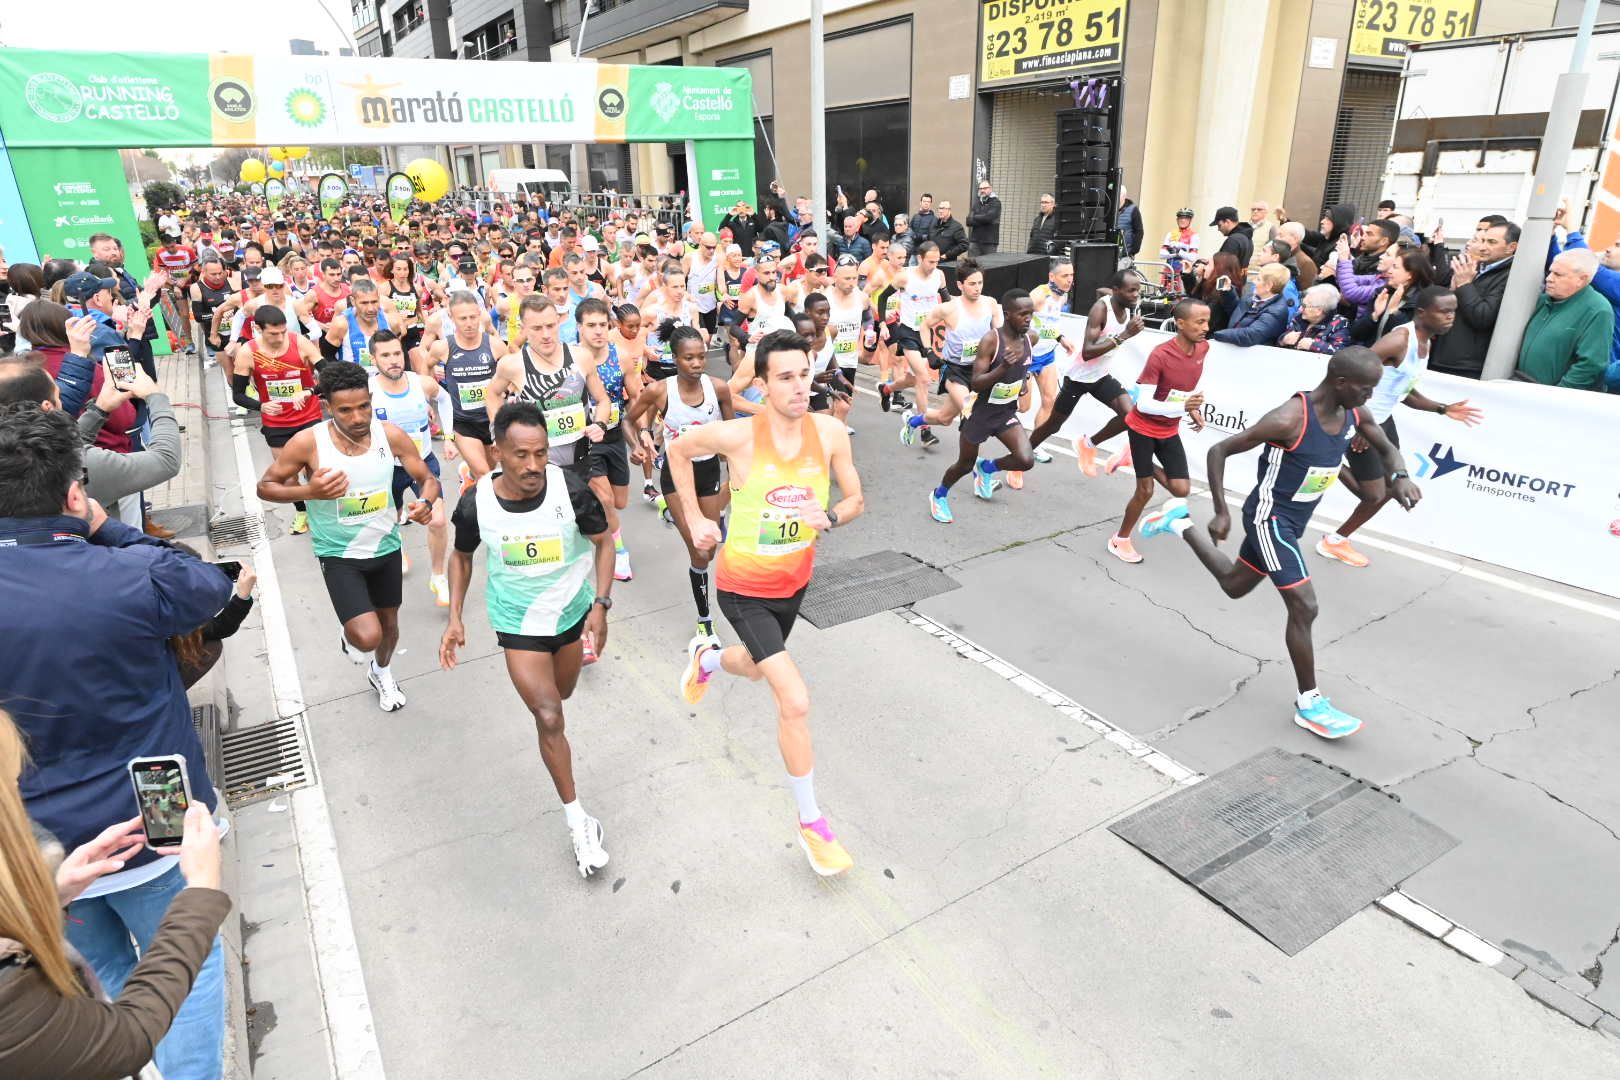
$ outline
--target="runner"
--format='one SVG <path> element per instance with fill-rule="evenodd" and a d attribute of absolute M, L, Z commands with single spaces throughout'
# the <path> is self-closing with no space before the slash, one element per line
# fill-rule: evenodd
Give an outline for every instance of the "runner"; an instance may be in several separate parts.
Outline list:
<path fill-rule="evenodd" d="M 320 275 L 313 288 L 298 304 L 299 319 L 304 322 L 312 321 L 323 327 L 331 323 L 336 316 L 339 305 L 349 297 L 349 285 L 344 281 L 342 263 L 336 258 L 328 257 L 322 259 L 319 264 Z"/>
<path fill-rule="evenodd" d="M 1030 371 L 1039 390 L 1040 400 L 1033 427 L 1038 428 L 1050 418 L 1058 395 L 1059 370 L 1054 366 L 1059 346 L 1067 353 L 1073 353 L 1074 346 L 1062 335 L 1059 317 L 1068 304 L 1074 280 L 1073 265 L 1067 261 L 1059 261 L 1050 269 L 1047 283 L 1037 287 L 1030 295 L 1035 307 L 1034 327 L 1039 337 Z M 1049 453 L 1038 450 L 1033 456 L 1038 463 L 1049 463 L 1052 459 Z M 1009 482 L 1018 488 L 1022 484 L 1009 477 Z"/>
<path fill-rule="evenodd" d="M 981 340 L 1003 323 L 1003 312 L 998 302 L 983 297 L 984 272 L 975 259 L 964 255 L 957 263 L 956 277 L 960 295 L 932 310 L 925 321 L 924 332 L 930 341 L 941 342 L 937 347 L 941 362 L 937 391 L 942 397 L 939 405 L 929 411 L 926 418 L 930 425 L 950 426 L 960 416 L 969 412 L 970 380 Z"/>
<path fill-rule="evenodd" d="M 1267 576 L 1278 589 L 1288 613 L 1285 642 L 1295 672 L 1298 692 L 1293 722 L 1320 737 L 1336 739 L 1355 733 L 1363 723 L 1333 706 L 1317 688 L 1312 628 L 1319 607 L 1299 544 L 1320 498 L 1340 474 L 1342 459 L 1352 439 L 1366 440 L 1390 477 L 1393 497 L 1409 511 L 1421 496 L 1403 468 L 1399 452 L 1364 406 L 1380 383 L 1384 365 L 1370 349 L 1353 345 L 1330 357 L 1323 381 L 1310 392 L 1301 392 L 1241 432 L 1210 448 L 1206 473 L 1215 510 L 1205 532 L 1193 527 L 1184 498 L 1172 500 L 1141 524 L 1143 537 L 1169 531 L 1179 533 L 1230 598 L 1243 597 Z M 1231 530 L 1223 474 L 1228 457 L 1261 446 L 1257 485 L 1244 503 L 1242 513 L 1245 535 L 1236 564 L 1217 549 Z"/>
<path fill-rule="evenodd" d="M 968 377 L 969 387 L 976 396 L 973 410 L 960 426 L 958 460 L 946 470 L 930 497 L 930 512 L 935 521 L 949 525 L 954 519 L 947 500 L 951 486 L 971 471 L 974 477 L 974 494 L 989 501 L 998 485 L 997 472 L 1029 469 L 1033 463 L 1027 433 L 1018 418 L 1018 405 L 1032 370 L 1032 354 L 1037 339 L 1031 328 L 1035 307 L 1030 293 L 1016 288 L 1003 295 L 1001 306 L 1004 321 L 999 330 L 989 329 L 979 339 Z M 992 460 L 978 458 L 979 447 L 993 435 L 1009 450 L 1000 459 Z M 972 268 L 982 285 L 982 273 L 975 264 Z"/>
<path fill-rule="evenodd" d="M 667 320 L 660 332 L 669 337 L 677 369 L 676 378 L 648 382 L 630 408 L 626 421 L 639 435 L 631 456 L 638 461 L 655 454 L 652 423 L 660 416 L 666 458 L 660 473 L 660 488 L 668 504 L 669 515 L 687 548 L 689 559 L 689 580 L 697 613 L 698 636 L 717 641 L 710 610 L 710 564 L 714 555 L 713 545 L 701 548 L 695 539 L 703 534 L 696 530 L 706 522 L 718 523 L 726 501 L 722 493 L 720 461 L 713 455 L 686 458 L 689 478 L 695 474 L 695 501 L 670 498 L 676 491 L 668 457 L 671 449 L 679 440 L 734 416 L 731 392 L 725 381 L 705 373 L 706 351 L 700 330 L 690 326 L 672 327 Z"/>
<path fill-rule="evenodd" d="M 215 329 L 213 316 L 216 310 L 227 301 L 231 293 L 230 281 L 221 257 L 217 253 L 207 252 L 199 259 L 197 279 L 188 287 L 189 302 L 193 323 L 196 349 L 205 361 L 212 359 L 216 352 L 224 348 L 224 343 Z"/>
<path fill-rule="evenodd" d="M 586 478 L 586 457 L 580 445 L 582 439 L 588 445 L 602 440 L 612 410 L 608 396 L 595 372 L 575 362 L 571 349 L 559 339 L 560 319 L 551 298 L 537 293 L 526 299 L 520 308 L 525 344 L 517 351 L 500 358 L 486 392 L 486 410 L 491 421 L 510 395 L 538 404 L 546 418 L 549 461 L 566 469 L 578 469 L 582 479 Z M 595 408 L 587 408 L 587 395 Z"/>
<path fill-rule="evenodd" d="M 647 379 L 648 354 L 646 341 L 649 332 L 638 308 L 630 304 L 622 304 L 612 309 L 616 325 L 609 337 L 610 343 L 619 354 L 621 366 L 628 377 L 633 375 L 638 387 L 644 386 Z M 645 503 L 654 504 L 661 498 L 653 478 L 653 459 L 649 456 L 642 456 L 641 463 L 644 479 L 642 495 Z M 626 402 L 633 402 L 639 392 L 635 394 L 626 394 Z M 635 457 L 634 447 L 629 447 L 629 453 Z"/>
<path fill-rule="evenodd" d="M 681 326 L 700 327 L 700 314 L 697 305 L 687 292 L 685 271 L 674 260 L 666 260 L 656 280 L 658 286 L 648 294 L 641 307 L 643 323 L 648 327 L 646 342 L 646 375 L 653 380 L 662 380 L 675 375 L 676 367 L 668 334 L 669 330 Z M 704 336 L 705 348 L 708 339 Z"/>
<path fill-rule="evenodd" d="M 435 479 L 441 479 L 441 466 L 433 448 L 430 416 L 436 410 L 443 430 L 450 431 L 454 425 L 450 394 L 432 379 L 406 369 L 403 340 L 391 331 L 381 330 L 371 340 L 371 352 L 379 373 L 370 379 L 374 418 L 389 422 L 405 432 Z M 444 561 L 448 544 L 448 524 L 442 498 L 432 500 L 428 539 L 431 563 L 429 585 L 437 606 L 448 607 L 449 597 Z M 403 493 L 411 489 L 419 499 L 423 490 L 396 457 L 392 489 L 392 504 L 403 510 Z M 445 445 L 446 458 L 454 461 L 456 444 L 452 438 Z M 409 556 L 401 552 L 401 573 L 409 573 Z"/>
<path fill-rule="evenodd" d="M 893 283 L 899 299 L 898 320 L 885 324 L 890 341 L 904 360 L 904 371 L 894 382 L 879 387 L 880 398 L 886 403 L 896 389 L 909 385 L 914 387 L 915 405 L 903 411 L 900 438 L 903 445 L 911 446 L 920 438 L 924 447 L 934 447 L 939 441 L 927 425 L 929 368 L 920 331 L 929 312 L 946 298 L 944 274 L 938 268 L 940 253 L 939 246 L 930 241 L 918 246 L 916 266 L 906 268 Z"/>
<path fill-rule="evenodd" d="M 1467 404 L 1467 398 L 1447 405 L 1427 397 L 1415 388 L 1427 366 L 1434 339 L 1449 332 L 1456 319 L 1457 303 L 1455 294 L 1442 286 L 1429 286 L 1417 292 L 1412 322 L 1391 329 L 1371 347 L 1384 366 L 1382 377 L 1365 409 L 1395 447 L 1401 446 L 1393 415 L 1397 402 L 1420 411 L 1434 412 L 1471 427 L 1483 420 L 1483 411 Z M 1339 479 L 1360 500 L 1348 520 L 1316 542 L 1317 553 L 1358 569 L 1369 565 L 1370 559 L 1350 544 L 1348 537 L 1373 518 L 1392 497 L 1381 459 L 1363 438 L 1354 440 Z"/>
<path fill-rule="evenodd" d="M 513 685 L 536 724 L 541 756 L 561 801 L 579 872 L 583 878 L 608 865 L 600 822 L 586 813 L 577 795 L 562 703 L 572 696 L 581 669 L 584 638 L 593 639 L 597 652 L 605 647 L 613 577 L 613 550 L 600 501 L 573 470 L 561 469 L 548 461 L 547 420 L 533 402 L 513 401 L 504 405 L 493 418 L 494 447 L 501 471 L 484 477 L 461 497 L 453 516 L 456 535 L 450 566 L 450 617 L 439 647 L 442 668 L 453 670 L 466 640 L 463 611 L 473 572 L 473 554 L 481 544 L 486 550 L 485 607 Z"/>
<path fill-rule="evenodd" d="M 766 679 L 778 711 L 778 740 L 798 811 L 798 840 L 814 872 L 825 877 L 847 871 L 853 863 L 818 807 L 814 792 L 814 758 L 809 726 L 809 689 L 785 646 L 813 571 L 817 535 L 856 518 L 865 505 L 848 435 L 837 420 L 807 414 L 811 385 L 809 342 L 794 333 L 776 332 L 763 339 L 758 346 L 758 366 L 768 409 L 755 417 L 693 429 L 670 447 L 670 470 L 684 519 L 694 522 L 698 551 L 719 550 L 718 602 L 742 644 L 722 648 L 702 633 L 690 642 L 680 690 L 688 705 L 699 702 L 717 670 L 752 680 Z M 702 515 L 697 462 L 725 457 L 731 474 L 734 510 L 728 534 Z M 830 476 L 844 495 L 836 505 L 827 508 Z"/>
<path fill-rule="evenodd" d="M 831 308 L 828 298 L 818 292 L 805 297 L 804 311 L 793 315 L 794 331 L 811 342 L 812 369 L 812 395 L 810 401 L 810 412 L 831 415 L 842 422 L 846 420 L 851 405 L 850 394 L 845 390 L 835 351 L 836 339 L 829 331 Z M 751 402 L 737 410 L 740 415 L 752 415 L 764 410 L 762 401 Z"/>
<path fill-rule="evenodd" d="M 1138 393 L 1134 407 L 1126 418 L 1137 481 L 1118 532 L 1108 538 L 1107 550 L 1123 562 L 1134 564 L 1143 561 L 1131 539 L 1131 532 L 1154 491 L 1155 482 L 1164 485 L 1173 497 L 1165 506 L 1184 499 L 1191 489 L 1186 453 L 1178 433 L 1183 413 L 1199 431 L 1205 426 L 1200 412 L 1204 396 L 1196 391 L 1208 349 L 1209 306 L 1201 301 L 1184 297 L 1172 310 L 1177 335 L 1152 350 L 1138 378 Z"/>
<path fill-rule="evenodd" d="M 863 347 L 863 330 L 873 322 L 869 297 L 858 289 L 858 268 L 853 257 L 840 257 L 832 276 L 830 291 L 825 294 L 830 305 L 830 315 L 834 338 L 835 359 L 842 378 L 842 388 L 846 395 L 853 394 L 859 362 L 871 363 L 869 350 Z"/>
<path fill-rule="evenodd" d="M 588 447 L 588 483 L 601 501 L 614 544 L 616 581 L 630 581 L 633 575 L 629 554 L 622 539 L 620 513 L 628 504 L 630 475 L 628 450 L 623 435 L 622 420 L 626 404 L 639 396 L 643 384 L 639 372 L 627 369 L 611 339 L 610 330 L 611 310 L 605 301 L 594 297 L 583 301 L 577 306 L 575 316 L 580 331 L 580 343 L 575 353 L 583 370 L 593 372 L 606 392 L 610 408 L 602 439 Z"/>
<path fill-rule="evenodd" d="M 688 288 L 695 298 L 695 305 L 699 315 L 699 323 L 711 338 L 719 329 L 719 291 L 722 284 L 719 279 L 721 260 L 717 254 L 718 236 L 711 232 L 705 232 L 698 239 L 698 247 L 683 260 L 683 267 L 686 272 Z"/>
<path fill-rule="evenodd" d="M 318 388 L 332 419 L 293 436 L 256 485 L 259 499 L 272 502 L 310 501 L 309 521 L 315 550 L 331 602 L 342 626 L 340 644 L 345 655 L 358 664 L 372 652 L 368 677 L 383 712 L 400 709 L 407 703 L 389 668 L 398 639 L 398 610 L 402 595 L 402 570 L 397 519 L 390 500 L 396 457 L 421 488 L 422 500 L 408 505 L 410 520 L 427 523 L 433 501 L 439 498 L 439 486 L 408 436 L 396 426 L 373 417 L 369 379 L 359 365 L 340 363 L 326 365 Z M 294 482 L 301 471 L 310 477 L 304 484 Z"/>
<path fill-rule="evenodd" d="M 295 434 L 322 422 L 314 365 L 319 361 L 319 350 L 307 339 L 290 333 L 285 313 L 278 307 L 263 304 L 253 316 L 257 335 L 235 355 L 231 384 L 233 401 L 241 408 L 261 413 L 260 430 L 275 461 Z M 293 500 L 295 512 L 290 532 L 298 536 L 309 530 L 307 507 L 303 499 Z M 249 394 L 250 381 L 257 395 Z"/>
<path fill-rule="evenodd" d="M 356 277 L 350 284 L 350 297 L 338 303 L 336 316 L 328 323 L 322 340 L 323 350 L 331 359 L 341 359 L 357 365 L 369 376 L 377 373 L 369 349 L 369 341 L 380 329 L 387 329 L 398 335 L 403 329 L 402 320 L 391 302 L 384 302 L 376 284 L 367 277 Z"/>
<path fill-rule="evenodd" d="M 451 293 L 445 308 L 454 328 L 449 340 L 439 338 L 439 320 L 429 320 L 424 329 L 424 342 L 419 354 L 425 354 L 427 371 L 417 368 L 420 374 L 437 373 L 453 407 L 453 423 L 449 433 L 462 459 L 459 469 L 463 488 L 491 470 L 489 417 L 485 404 L 486 390 L 495 373 L 497 362 L 509 352 L 506 345 L 484 328 L 483 312 L 476 295 L 464 292 Z"/>
<path fill-rule="evenodd" d="M 885 262 L 868 273 L 863 287 L 871 299 L 875 325 L 867 331 L 864 342 L 878 366 L 878 385 L 881 406 L 885 412 L 895 407 L 903 409 L 909 407 L 909 402 L 898 390 L 892 390 L 889 396 L 882 396 L 883 388 L 894 381 L 894 369 L 902 359 L 890 339 L 888 327 L 898 321 L 900 300 L 897 283 L 906 272 L 910 251 L 905 245 L 894 243 L 888 248 Z"/>
<path fill-rule="evenodd" d="M 523 299 L 534 293 L 538 280 L 538 270 L 524 261 L 514 268 L 511 283 L 513 289 L 502 294 L 496 303 L 495 321 L 502 331 L 506 345 L 514 350 L 522 344 L 519 310 Z"/>
<path fill-rule="evenodd" d="M 1098 444 L 1126 431 L 1125 418 L 1131 407 L 1131 396 L 1107 370 L 1118 348 L 1146 327 L 1138 309 L 1142 279 L 1134 270 L 1120 270 L 1113 277 L 1110 295 L 1099 297 L 1089 310 L 1079 355 L 1074 358 L 1048 416 L 1034 427 L 1030 442 L 1034 448 L 1061 429 L 1082 396 L 1087 394 L 1113 409 L 1116 414 L 1093 436 L 1082 435 L 1074 441 L 1080 470 L 1088 476 L 1097 476 L 1096 456 Z M 1131 462 L 1129 444 L 1106 465 L 1109 474 Z"/>

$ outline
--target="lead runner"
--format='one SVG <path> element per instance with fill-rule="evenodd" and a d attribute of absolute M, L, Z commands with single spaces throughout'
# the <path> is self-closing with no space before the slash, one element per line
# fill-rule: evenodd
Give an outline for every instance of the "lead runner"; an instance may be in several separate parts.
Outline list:
<path fill-rule="evenodd" d="M 791 331 L 775 331 L 761 339 L 755 353 L 755 383 L 764 389 L 764 408 L 754 416 L 690 428 L 667 446 L 667 466 L 697 549 L 707 550 L 722 542 L 721 527 L 702 514 L 694 481 L 693 459 L 718 454 L 728 462 L 732 494 L 729 527 L 718 555 L 717 603 L 743 644 L 721 648 L 701 635 L 691 640 L 681 688 L 684 700 L 695 705 L 717 671 L 769 683 L 778 712 L 779 745 L 798 809 L 800 845 L 816 874 L 831 877 L 853 865 L 816 804 L 813 785 L 814 758 L 809 727 L 809 690 L 786 645 L 813 570 L 816 540 L 821 532 L 847 523 L 863 512 L 864 502 L 844 422 L 808 412 L 812 383 L 809 340 Z M 828 508 L 829 478 L 835 478 L 843 498 Z"/>

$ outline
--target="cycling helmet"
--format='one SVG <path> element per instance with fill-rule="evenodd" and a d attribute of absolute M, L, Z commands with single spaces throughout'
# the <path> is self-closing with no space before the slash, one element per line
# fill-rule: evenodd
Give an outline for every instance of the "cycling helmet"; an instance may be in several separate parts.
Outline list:
<path fill-rule="evenodd" d="M 1175 217 L 1180 218 L 1191 218 L 1195 217 L 1195 213 L 1193 209 L 1185 207 L 1177 210 Z"/>

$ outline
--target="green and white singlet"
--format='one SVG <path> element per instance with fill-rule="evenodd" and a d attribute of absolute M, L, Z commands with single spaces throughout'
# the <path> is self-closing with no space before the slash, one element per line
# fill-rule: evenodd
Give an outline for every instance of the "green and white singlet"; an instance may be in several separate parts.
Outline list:
<path fill-rule="evenodd" d="M 330 420 L 313 429 L 317 453 L 316 467 L 344 472 L 348 481 L 348 490 L 336 500 L 308 500 L 308 519 L 316 556 L 364 559 L 392 553 L 400 548 L 396 515 L 391 496 L 395 462 L 381 421 L 372 421 L 369 447 L 363 455 L 353 456 L 342 453 L 333 442 Z"/>
<path fill-rule="evenodd" d="M 494 491 L 495 473 L 479 479 L 475 492 L 479 538 L 487 553 L 486 609 L 491 627 L 498 632 L 531 636 L 554 636 L 574 626 L 588 611 L 595 597 L 591 577 L 594 561 L 594 546 L 579 530 L 565 475 L 556 464 L 547 464 L 545 499 L 539 507 L 524 514 L 503 509 Z"/>

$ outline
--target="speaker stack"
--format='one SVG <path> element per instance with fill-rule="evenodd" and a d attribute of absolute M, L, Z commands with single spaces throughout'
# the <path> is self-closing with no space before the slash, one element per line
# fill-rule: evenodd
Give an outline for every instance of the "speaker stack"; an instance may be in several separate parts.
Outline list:
<path fill-rule="evenodd" d="M 983 295 L 998 299 L 1013 287 L 1030 291 L 1048 280 L 1050 261 L 1049 256 L 1007 252 L 999 252 L 975 258 L 984 274 Z M 959 292 L 956 279 L 957 265 L 955 260 L 939 264 L 945 275 L 948 289 L 953 293 Z"/>
<path fill-rule="evenodd" d="M 1109 79 L 1105 104 L 1060 110 L 1057 114 L 1056 181 L 1055 194 L 1059 219 L 1058 236 L 1064 248 L 1074 241 L 1116 243 L 1119 173 L 1118 114 L 1122 93 L 1122 80 L 1116 76 Z"/>

